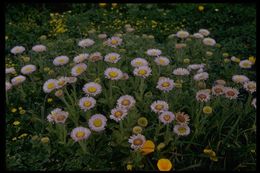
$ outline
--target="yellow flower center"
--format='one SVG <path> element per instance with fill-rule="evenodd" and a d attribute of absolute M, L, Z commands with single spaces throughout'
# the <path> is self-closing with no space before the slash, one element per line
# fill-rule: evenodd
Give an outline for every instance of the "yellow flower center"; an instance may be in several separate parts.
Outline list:
<path fill-rule="evenodd" d="M 117 57 L 115 56 L 110 56 L 109 60 L 110 59 L 112 61 L 116 60 Z"/>
<path fill-rule="evenodd" d="M 116 113 L 115 111 L 115 117 L 119 118 L 120 117 L 121 117 L 123 113 L 121 111 L 117 111 Z"/>
<path fill-rule="evenodd" d="M 79 74 L 83 72 L 83 68 L 79 67 L 76 69 L 76 73 Z"/>
<path fill-rule="evenodd" d="M 57 121 L 63 121 L 65 118 L 65 116 L 63 115 L 58 115 L 55 117 Z"/>
<path fill-rule="evenodd" d="M 162 85 L 164 87 L 169 87 L 170 85 L 170 83 L 168 82 L 163 82 Z"/>
<path fill-rule="evenodd" d="M 207 98 L 206 95 L 202 94 L 201 93 L 198 97 L 201 99 L 206 99 Z"/>
<path fill-rule="evenodd" d="M 96 127 L 101 127 L 102 125 L 102 120 L 100 119 L 96 119 L 93 121 L 93 125 Z"/>
<path fill-rule="evenodd" d="M 182 123 L 186 122 L 185 121 L 185 117 L 181 115 L 180 115 L 176 117 L 176 120 Z"/>
<path fill-rule="evenodd" d="M 217 93 L 220 93 L 224 91 L 220 88 L 216 88 L 214 91 Z"/>
<path fill-rule="evenodd" d="M 248 86 L 248 89 L 255 89 L 256 88 L 255 84 L 250 83 Z"/>
<path fill-rule="evenodd" d="M 98 90 L 94 87 L 90 87 L 86 90 L 88 90 L 88 92 L 93 93 L 97 91 Z"/>
<path fill-rule="evenodd" d="M 53 83 L 49 83 L 47 86 L 48 89 L 53 89 L 55 86 L 55 84 Z"/>
<path fill-rule="evenodd" d="M 143 75 L 147 74 L 147 71 L 143 69 L 139 70 L 138 73 L 139 75 Z"/>
<path fill-rule="evenodd" d="M 232 91 L 228 91 L 227 94 L 229 96 L 234 96 L 236 94 Z"/>
<path fill-rule="evenodd" d="M 65 84 L 65 82 L 66 81 L 62 80 L 58 82 L 58 85 L 61 86 Z"/>
<path fill-rule="evenodd" d="M 111 44 L 115 45 L 116 44 L 119 42 L 116 40 L 111 40 Z"/>
<path fill-rule="evenodd" d="M 118 75 L 118 73 L 114 71 L 110 71 L 112 72 L 109 72 L 109 76 L 113 78 L 117 77 Z"/>
<path fill-rule="evenodd" d="M 140 139 L 135 139 L 133 142 L 134 145 L 139 145 L 143 144 L 143 141 Z"/>
<path fill-rule="evenodd" d="M 63 59 L 58 59 L 59 64 L 60 63 L 64 63 L 66 61 Z"/>
<path fill-rule="evenodd" d="M 166 121 L 169 121 L 171 117 L 169 116 L 171 115 L 164 115 L 163 119 Z"/>
<path fill-rule="evenodd" d="M 25 70 L 27 72 L 31 71 L 33 69 L 30 67 L 26 67 Z"/>
<path fill-rule="evenodd" d="M 130 104 L 130 101 L 126 99 L 122 101 L 122 105 L 127 106 Z"/>
<path fill-rule="evenodd" d="M 179 127 L 178 130 L 181 134 L 184 134 L 186 132 L 186 128 L 184 127 Z"/>
<path fill-rule="evenodd" d="M 244 62 L 243 65 L 245 67 L 250 67 L 252 65 L 250 63 L 246 62 Z"/>
<path fill-rule="evenodd" d="M 155 106 L 155 109 L 158 110 L 162 110 L 164 106 L 160 104 L 159 104 Z"/>
<path fill-rule="evenodd" d="M 140 61 L 136 61 L 135 64 L 138 65 L 142 65 L 144 64 Z"/>
<path fill-rule="evenodd" d="M 166 63 L 165 62 L 163 59 L 159 59 L 159 63 L 162 64 Z"/>
<path fill-rule="evenodd" d="M 85 136 L 85 132 L 81 131 L 78 131 L 76 134 L 77 139 L 78 138 L 81 138 Z"/>
<path fill-rule="evenodd" d="M 84 104 L 85 107 L 89 107 L 93 104 L 89 101 L 85 101 Z"/>

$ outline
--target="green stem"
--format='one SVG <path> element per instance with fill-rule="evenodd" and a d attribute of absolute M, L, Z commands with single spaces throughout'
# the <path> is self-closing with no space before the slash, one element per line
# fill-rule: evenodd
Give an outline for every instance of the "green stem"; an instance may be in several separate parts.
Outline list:
<path fill-rule="evenodd" d="M 141 80 L 140 83 L 140 101 L 144 100 L 143 99 L 144 89 L 144 78 L 139 79 Z"/>
<path fill-rule="evenodd" d="M 78 141 L 78 142 L 80 145 L 84 154 L 86 154 L 87 153 L 86 148 L 85 141 Z"/>
<path fill-rule="evenodd" d="M 113 97 L 112 88 L 112 82 L 113 81 L 109 80 L 109 98 L 108 102 L 109 100 L 109 105 L 110 109 L 111 109 L 113 105 L 111 104 L 113 104 L 112 101 L 112 95 Z"/>

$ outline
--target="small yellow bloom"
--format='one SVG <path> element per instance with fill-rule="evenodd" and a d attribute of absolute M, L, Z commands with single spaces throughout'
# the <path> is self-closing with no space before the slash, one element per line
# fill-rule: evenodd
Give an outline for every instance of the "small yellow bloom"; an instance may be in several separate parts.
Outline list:
<path fill-rule="evenodd" d="M 18 110 L 16 108 L 12 108 L 11 111 L 13 113 L 14 113 Z"/>
<path fill-rule="evenodd" d="M 166 146 L 165 143 L 161 143 L 157 146 L 157 150 L 160 151 L 161 150 Z"/>
<path fill-rule="evenodd" d="M 24 56 L 23 55 L 22 60 L 25 62 L 29 62 L 30 61 L 30 57 Z"/>
<path fill-rule="evenodd" d="M 190 59 L 189 58 L 185 58 L 183 61 L 183 63 L 188 64 L 190 63 Z"/>
<path fill-rule="evenodd" d="M 153 141 L 149 140 L 146 140 L 146 141 L 143 146 L 142 145 L 141 151 L 143 155 L 146 155 L 150 153 L 154 152 L 155 147 L 155 143 L 154 145 Z"/>
<path fill-rule="evenodd" d="M 17 108 L 20 110 L 23 110 L 23 108 L 21 107 Z"/>
<path fill-rule="evenodd" d="M 201 11 L 205 10 L 204 9 L 204 6 L 200 5 L 199 7 L 198 5 L 198 10 Z"/>
<path fill-rule="evenodd" d="M 158 169 L 161 171 L 170 171 L 172 167 L 172 164 L 170 160 L 166 159 L 163 158 L 163 159 L 158 160 L 157 165 Z"/>
<path fill-rule="evenodd" d="M 142 130 L 142 127 L 138 126 L 134 126 L 136 127 L 133 127 L 132 132 L 133 130 L 133 133 L 137 134 L 141 134 Z"/>
<path fill-rule="evenodd" d="M 225 58 L 226 58 L 230 55 L 228 53 L 224 53 L 221 55 Z"/>
<path fill-rule="evenodd" d="M 19 111 L 19 114 L 23 115 L 24 113 L 25 115 L 26 111 L 22 109 L 22 110 Z"/>
<path fill-rule="evenodd" d="M 139 126 L 144 127 L 146 127 L 148 124 L 148 122 L 147 118 L 143 117 L 141 117 L 137 120 L 139 121 L 137 122 Z"/>
<path fill-rule="evenodd" d="M 133 165 L 131 164 L 127 164 L 127 169 L 128 171 L 132 171 Z"/>
<path fill-rule="evenodd" d="M 212 108 L 209 106 L 204 106 L 203 109 L 203 113 L 207 114 L 211 114 L 212 112 Z"/>
<path fill-rule="evenodd" d="M 42 139 L 41 137 L 41 142 L 45 144 L 49 143 L 49 138 L 47 137 L 43 137 Z"/>
<path fill-rule="evenodd" d="M 22 134 L 17 138 L 19 139 L 24 138 L 29 135 L 26 133 L 24 133 Z"/>
<path fill-rule="evenodd" d="M 52 98 L 48 98 L 47 101 L 49 103 L 50 103 L 54 100 Z"/>
<path fill-rule="evenodd" d="M 254 64 L 255 64 L 256 58 L 253 56 L 251 56 L 247 59 Z"/>
<path fill-rule="evenodd" d="M 18 126 L 20 123 L 20 121 L 15 121 L 14 120 L 13 125 Z"/>
<path fill-rule="evenodd" d="M 97 78 L 93 81 L 96 83 L 100 83 L 101 82 L 100 78 Z"/>

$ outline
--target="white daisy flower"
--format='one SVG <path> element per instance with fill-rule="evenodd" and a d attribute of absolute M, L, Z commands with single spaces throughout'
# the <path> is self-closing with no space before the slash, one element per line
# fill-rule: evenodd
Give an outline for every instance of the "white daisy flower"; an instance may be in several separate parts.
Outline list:
<path fill-rule="evenodd" d="M 95 52 L 91 54 L 90 54 L 88 58 L 89 61 L 94 62 L 103 60 L 103 58 L 100 52 Z"/>
<path fill-rule="evenodd" d="M 71 133 L 71 138 L 76 142 L 83 140 L 88 139 L 91 134 L 91 132 L 88 128 L 82 127 L 76 127 L 78 128 L 74 128 Z"/>
<path fill-rule="evenodd" d="M 83 47 L 83 48 L 92 46 L 95 42 L 94 40 L 87 38 L 88 39 L 84 39 L 78 42 L 78 46 Z"/>
<path fill-rule="evenodd" d="M 142 147 L 146 141 L 146 140 L 145 136 L 141 135 L 142 134 L 139 134 L 135 135 L 130 136 L 129 140 L 128 138 L 128 142 L 131 144 L 131 148 L 135 150 L 137 150 L 141 148 L 142 148 Z"/>
<path fill-rule="evenodd" d="M 216 84 L 218 85 L 213 86 L 212 89 L 212 94 L 218 96 L 224 94 L 225 87 L 222 85 Z"/>
<path fill-rule="evenodd" d="M 81 109 L 85 112 L 88 110 L 92 109 L 96 104 L 96 100 L 92 97 L 84 97 L 79 100 L 79 105 Z"/>
<path fill-rule="evenodd" d="M 256 107 L 256 98 L 254 98 L 251 103 L 252 107 L 253 105 L 256 110 L 257 105 Z"/>
<path fill-rule="evenodd" d="M 136 77 L 137 76 L 145 78 L 149 76 L 150 76 L 152 71 L 150 67 L 146 66 L 140 66 L 142 67 L 138 67 L 134 69 L 133 73 Z"/>
<path fill-rule="evenodd" d="M 53 63 L 55 66 L 59 66 L 67 64 L 69 62 L 69 58 L 66 56 L 60 56 L 56 57 L 53 61 Z"/>
<path fill-rule="evenodd" d="M 175 118 L 175 116 L 172 112 L 168 111 L 166 111 L 162 112 L 159 116 L 159 120 L 164 124 L 168 124 L 172 122 Z"/>
<path fill-rule="evenodd" d="M 26 77 L 22 75 L 19 75 L 11 79 L 11 82 L 13 86 L 15 86 L 22 83 L 26 80 Z"/>
<path fill-rule="evenodd" d="M 131 65 L 134 67 L 147 66 L 148 66 L 148 63 L 146 59 L 142 58 L 136 58 L 131 61 Z"/>
<path fill-rule="evenodd" d="M 24 75 L 34 73 L 32 72 L 36 71 L 36 66 L 34 65 L 28 64 L 30 65 L 25 65 L 25 66 L 21 68 L 21 73 L 24 74 Z"/>
<path fill-rule="evenodd" d="M 252 93 L 256 91 L 256 82 L 254 81 L 247 81 L 249 82 L 245 82 L 243 86 L 248 92 Z"/>
<path fill-rule="evenodd" d="M 204 72 L 203 68 L 200 68 L 197 72 L 197 74 L 201 73 L 205 73 Z M 205 76 L 205 75 L 204 74 L 204 76 Z"/>
<path fill-rule="evenodd" d="M 46 46 L 42 45 L 36 45 L 32 47 L 32 50 L 35 52 L 43 52 L 47 50 Z"/>
<path fill-rule="evenodd" d="M 124 95 L 120 97 L 117 101 L 117 106 L 124 109 L 128 110 L 130 109 L 135 105 L 136 101 L 133 96 L 128 95 Z"/>
<path fill-rule="evenodd" d="M 202 42 L 204 42 L 202 43 L 208 46 L 213 46 L 217 43 L 216 42 L 214 39 L 210 38 L 204 38 Z"/>
<path fill-rule="evenodd" d="M 67 82 L 71 84 L 71 83 L 75 83 L 77 81 L 77 77 L 66 77 Z"/>
<path fill-rule="evenodd" d="M 105 130 L 105 126 L 107 125 L 107 119 L 104 115 L 100 114 L 96 114 L 92 116 L 91 116 L 89 120 L 88 121 L 89 128 L 94 131 L 99 132 Z"/>
<path fill-rule="evenodd" d="M 76 65 L 71 69 L 71 75 L 75 77 L 75 76 L 79 76 L 80 75 L 84 72 L 86 71 L 87 67 L 87 65 L 83 63 L 80 63 Z"/>
<path fill-rule="evenodd" d="M 224 92 L 226 97 L 230 99 L 236 99 L 238 97 L 239 91 L 237 89 L 230 87 L 225 87 Z"/>
<path fill-rule="evenodd" d="M 251 61 L 247 60 L 242 60 L 241 62 L 240 60 L 239 66 L 242 68 L 248 69 L 252 67 L 252 65 L 253 65 Z"/>
<path fill-rule="evenodd" d="M 146 52 L 147 55 L 150 56 L 160 56 L 162 52 L 162 51 L 158 49 L 148 49 Z"/>
<path fill-rule="evenodd" d="M 158 100 L 156 101 L 155 101 L 150 105 L 152 106 L 150 106 L 152 111 L 156 113 L 160 113 L 166 111 L 168 111 L 169 107 L 168 103 L 166 101 Z"/>
<path fill-rule="evenodd" d="M 61 77 L 57 80 L 57 84 L 56 89 L 58 89 L 64 87 L 68 82 L 68 78 L 66 77 Z"/>
<path fill-rule="evenodd" d="M 123 108 L 117 107 L 111 110 L 110 120 L 111 119 L 112 119 L 116 121 L 117 122 L 121 121 L 122 120 L 126 117 L 127 113 L 127 110 Z"/>
<path fill-rule="evenodd" d="M 178 124 L 183 125 L 188 125 L 188 124 L 190 120 L 189 116 L 187 116 L 189 115 L 183 112 L 178 112 L 176 113 L 175 114 L 175 120 L 176 120 Z"/>
<path fill-rule="evenodd" d="M 190 34 L 186 31 L 178 31 L 176 34 L 177 37 L 183 39 L 188 37 L 189 35 Z"/>
<path fill-rule="evenodd" d="M 208 36 L 210 33 L 208 30 L 204 29 L 200 29 L 199 32 L 201 34 L 204 36 Z"/>
<path fill-rule="evenodd" d="M 15 54 L 14 55 L 23 53 L 25 50 L 26 49 L 22 46 L 16 46 L 11 49 L 11 53 Z"/>
<path fill-rule="evenodd" d="M 199 73 L 193 76 L 195 77 L 193 78 L 195 81 L 206 80 L 208 79 L 209 75 L 207 72 L 201 72 L 203 73 Z"/>
<path fill-rule="evenodd" d="M 127 73 L 123 73 L 123 75 L 121 79 L 124 80 L 128 80 L 129 79 L 129 75 Z"/>
<path fill-rule="evenodd" d="M 162 91 L 164 92 L 168 92 L 172 90 L 174 86 L 174 80 L 173 80 L 169 78 L 159 78 L 159 80 L 158 80 L 156 88 L 157 88 Z"/>
<path fill-rule="evenodd" d="M 111 47 L 117 48 L 116 47 L 121 45 L 123 40 L 119 37 L 116 37 L 114 36 L 110 38 L 105 41 L 105 44 Z"/>
<path fill-rule="evenodd" d="M 201 39 L 205 37 L 200 33 L 194 33 L 193 36 L 194 38 Z"/>
<path fill-rule="evenodd" d="M 166 66 L 170 63 L 170 60 L 168 58 L 161 56 L 158 57 L 154 59 L 154 60 L 157 65 Z"/>
<path fill-rule="evenodd" d="M 206 102 L 210 100 L 210 96 L 209 92 L 206 92 L 205 90 L 201 90 L 196 93 L 196 97 L 197 101 L 204 102 Z"/>
<path fill-rule="evenodd" d="M 104 61 L 112 63 L 117 63 L 121 58 L 119 54 L 117 53 L 110 53 L 105 56 Z"/>
<path fill-rule="evenodd" d="M 10 67 L 12 68 L 6 68 L 5 71 L 6 74 L 11 74 L 9 73 L 13 74 L 17 72 L 16 71 L 14 67 Z"/>
<path fill-rule="evenodd" d="M 221 79 L 217 79 L 219 80 L 215 80 L 214 83 L 217 85 L 223 85 L 223 87 L 226 83 L 225 80 Z"/>
<path fill-rule="evenodd" d="M 73 61 L 76 63 L 81 63 L 86 60 L 89 56 L 89 54 L 85 53 L 83 54 L 79 54 L 78 56 L 74 57 Z"/>
<path fill-rule="evenodd" d="M 110 67 L 106 69 L 104 73 L 106 79 L 107 78 L 111 80 L 118 80 L 122 78 L 123 74 L 123 73 L 120 69 L 112 67 Z"/>
<path fill-rule="evenodd" d="M 12 84 L 9 82 L 5 82 L 5 87 L 7 92 L 8 91 L 12 88 Z"/>
<path fill-rule="evenodd" d="M 95 96 L 101 93 L 102 89 L 101 85 L 97 83 L 93 82 L 88 82 L 90 83 L 86 83 L 83 88 L 83 91 L 89 96 Z"/>
<path fill-rule="evenodd" d="M 233 82 L 242 84 L 249 81 L 249 78 L 247 76 L 243 75 L 234 75 L 233 74 L 232 79 Z"/>
<path fill-rule="evenodd" d="M 190 134 L 190 129 L 188 125 L 183 125 L 185 124 L 181 125 L 178 124 L 174 126 L 174 133 L 175 133 L 179 136 L 186 136 Z"/>
<path fill-rule="evenodd" d="M 174 75 L 181 76 L 188 75 L 191 73 L 185 68 L 178 68 L 174 70 L 173 73 Z"/>
<path fill-rule="evenodd" d="M 52 111 L 51 112 L 47 117 L 48 121 L 51 122 L 59 123 L 64 124 L 66 120 L 68 117 L 69 113 L 61 110 L 60 108 L 57 108 Z"/>
<path fill-rule="evenodd" d="M 45 93 L 49 93 L 55 89 L 57 88 L 58 84 L 57 85 L 57 80 L 55 79 L 50 79 L 46 81 L 43 86 L 43 89 Z"/>

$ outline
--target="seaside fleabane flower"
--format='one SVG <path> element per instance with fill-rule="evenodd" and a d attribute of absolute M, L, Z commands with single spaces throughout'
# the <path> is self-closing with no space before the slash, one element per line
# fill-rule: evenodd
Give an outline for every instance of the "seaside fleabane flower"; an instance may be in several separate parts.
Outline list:
<path fill-rule="evenodd" d="M 77 55 L 79 56 L 74 57 L 73 61 L 76 63 L 82 63 L 83 61 L 87 60 L 87 59 L 89 56 L 89 54 L 85 53 L 81 54 Z"/>
<path fill-rule="evenodd" d="M 57 84 L 56 89 L 59 89 L 65 86 L 68 82 L 68 81 L 67 77 L 62 77 L 64 76 L 60 77 L 57 79 Z"/>
<path fill-rule="evenodd" d="M 179 136 L 186 136 L 190 134 L 190 129 L 188 125 L 186 124 L 178 124 L 174 126 L 174 133 L 175 133 Z"/>
<path fill-rule="evenodd" d="M 34 72 L 35 70 L 36 72 L 36 66 L 31 64 L 30 64 L 23 66 L 21 69 L 21 73 L 27 75 L 25 74 L 30 74 Z"/>
<path fill-rule="evenodd" d="M 26 80 L 26 77 L 22 75 L 19 75 L 11 79 L 11 82 L 13 86 L 15 86 L 22 83 Z"/>
<path fill-rule="evenodd" d="M 233 74 L 232 79 L 233 82 L 242 84 L 249 81 L 249 78 L 247 76 L 243 75 L 234 75 Z"/>
<path fill-rule="evenodd" d="M 167 57 L 160 56 L 154 59 L 154 60 L 156 64 L 161 66 L 165 66 L 169 65 L 170 61 Z"/>
<path fill-rule="evenodd" d="M 55 79 L 49 79 L 44 83 L 43 88 L 43 89 L 45 93 L 49 93 L 55 89 L 57 88 L 57 80 Z"/>
<path fill-rule="evenodd" d="M 56 57 L 53 61 L 53 64 L 56 66 L 61 66 L 67 64 L 69 62 L 69 58 L 66 56 L 60 56 Z"/>
<path fill-rule="evenodd" d="M 168 103 L 164 101 L 160 100 L 156 100 L 158 101 L 154 101 L 151 105 L 152 106 L 150 106 L 152 111 L 156 113 L 160 113 L 164 111 L 168 111 L 169 107 Z"/>
<path fill-rule="evenodd" d="M 245 90 L 246 89 L 248 92 L 252 93 L 256 91 L 256 82 L 254 81 L 247 81 L 249 82 L 245 82 L 243 86 Z"/>
<path fill-rule="evenodd" d="M 211 33 L 206 29 L 200 29 L 199 32 L 201 34 L 204 36 L 207 36 Z"/>
<path fill-rule="evenodd" d="M 66 120 L 68 117 L 69 113 L 61 110 L 60 108 L 57 108 L 51 111 L 51 112 L 47 117 L 48 121 L 51 122 L 59 123 L 64 124 Z"/>
<path fill-rule="evenodd" d="M 137 150 L 141 148 L 144 144 L 146 141 L 146 139 L 144 135 L 139 134 L 135 135 L 130 136 L 129 140 L 128 138 L 128 142 L 131 144 L 131 148 L 135 150 Z"/>
<path fill-rule="evenodd" d="M 106 69 L 104 73 L 106 79 L 107 78 L 111 80 L 120 80 L 122 78 L 123 74 L 123 73 L 120 69 L 112 67 L 110 67 Z"/>
<path fill-rule="evenodd" d="M 6 68 L 5 71 L 6 74 L 12 74 L 16 73 L 16 71 L 14 67 L 9 67 L 11 68 Z"/>
<path fill-rule="evenodd" d="M 102 89 L 101 85 L 97 83 L 93 82 L 88 82 L 90 83 L 86 83 L 83 87 L 83 91 L 88 95 L 91 96 L 95 96 L 101 93 Z"/>
<path fill-rule="evenodd" d="M 120 97 L 117 101 L 117 106 L 124 109 L 128 110 L 130 109 L 135 105 L 136 101 L 133 96 L 129 95 L 124 95 Z"/>
<path fill-rule="evenodd" d="M 226 81 L 222 79 L 217 79 L 219 80 L 215 80 L 214 83 L 216 85 L 222 85 L 222 86 L 226 85 Z"/>
<path fill-rule="evenodd" d="M 158 169 L 161 171 L 170 171 L 172 168 L 172 164 L 170 160 L 168 159 L 162 158 L 158 160 L 157 165 Z"/>
<path fill-rule="evenodd" d="M 211 90 L 213 95 L 219 96 L 220 95 L 224 94 L 225 87 L 222 85 L 216 84 L 218 85 L 213 86 Z"/>
<path fill-rule="evenodd" d="M 103 57 L 100 52 L 93 52 L 95 53 L 91 53 L 88 58 L 87 60 L 93 62 L 99 61 L 103 60 Z"/>
<path fill-rule="evenodd" d="M 5 87 L 7 92 L 8 91 L 12 88 L 12 84 L 9 82 L 5 82 Z"/>
<path fill-rule="evenodd" d="M 79 76 L 80 75 L 84 72 L 86 71 L 87 67 L 87 65 L 83 63 L 80 63 L 76 65 L 71 69 L 71 75 L 75 77 L 75 76 Z"/>
<path fill-rule="evenodd" d="M 146 78 L 151 75 L 152 70 L 151 69 L 150 67 L 146 66 L 140 66 L 142 67 L 138 67 L 134 69 L 133 74 L 136 76 L 143 77 L 141 78 Z"/>
<path fill-rule="evenodd" d="M 88 121 L 89 128 L 94 131 L 99 132 L 105 130 L 105 127 L 107 123 L 107 119 L 104 115 L 100 114 L 96 114 L 92 116 L 91 116 L 89 120 Z"/>
<path fill-rule="evenodd" d="M 178 31 L 176 34 L 177 37 L 183 39 L 188 37 L 189 35 L 190 34 L 186 31 Z"/>
<path fill-rule="evenodd" d="M 110 38 L 105 41 L 105 44 L 111 47 L 114 47 L 115 48 L 121 45 L 123 40 L 119 37 L 114 36 Z"/>
<path fill-rule="evenodd" d="M 88 110 L 92 109 L 96 104 L 96 100 L 92 97 L 84 97 L 79 100 L 79 105 L 81 109 L 85 112 Z"/>
<path fill-rule="evenodd" d="M 78 46 L 83 47 L 83 48 L 92 46 L 95 42 L 94 40 L 88 38 L 86 39 L 81 40 L 78 42 Z"/>
<path fill-rule="evenodd" d="M 210 100 L 210 96 L 209 92 L 203 91 L 205 90 L 201 90 L 196 93 L 196 97 L 197 101 L 204 102 L 206 102 Z"/>
<path fill-rule="evenodd" d="M 104 61 L 112 63 L 116 63 L 121 59 L 120 54 L 112 52 L 112 53 L 107 54 L 104 59 Z"/>
<path fill-rule="evenodd" d="M 216 45 L 216 41 L 214 39 L 207 37 L 209 38 L 204 38 L 202 42 L 204 42 L 202 43 L 208 46 L 215 46 Z"/>
<path fill-rule="evenodd" d="M 116 121 L 117 122 L 121 121 L 122 120 L 126 117 L 127 113 L 127 110 L 123 108 L 117 107 L 111 110 L 110 120 L 111 119 L 112 119 Z"/>
<path fill-rule="evenodd" d="M 91 132 L 88 128 L 82 127 L 76 127 L 78 128 L 74 128 L 71 133 L 71 138 L 76 142 L 83 140 L 84 140 L 88 139 L 91 134 Z"/>
<path fill-rule="evenodd" d="M 141 151 L 143 155 L 146 155 L 151 153 L 154 152 L 155 147 L 155 143 L 154 145 L 153 141 L 149 140 L 146 140 L 146 141 L 142 147 L 141 146 Z"/>
<path fill-rule="evenodd" d="M 169 111 L 166 111 L 162 112 L 159 116 L 159 120 L 165 125 L 171 123 L 175 118 L 175 117 L 174 113 L 173 113 Z"/>
<path fill-rule="evenodd" d="M 188 75 L 191 73 L 185 68 L 178 68 L 174 70 L 173 73 L 174 75 L 179 76 L 183 76 Z"/>
<path fill-rule="evenodd" d="M 178 112 L 176 113 L 175 114 L 175 119 L 177 122 L 177 123 L 182 125 L 187 124 L 189 123 L 190 119 L 188 115 L 189 114 L 187 114 L 184 112 Z"/>
<path fill-rule="evenodd" d="M 147 55 L 150 56 L 160 56 L 162 52 L 162 51 L 158 49 L 148 49 L 146 52 Z"/>
<path fill-rule="evenodd" d="M 156 88 L 157 88 L 162 91 L 164 92 L 168 92 L 172 90 L 174 86 L 174 81 L 172 79 L 168 78 L 164 77 L 166 78 L 159 78 L 159 80 L 158 80 Z"/>
<path fill-rule="evenodd" d="M 42 45 L 36 45 L 32 47 L 32 50 L 35 52 L 39 52 L 37 53 L 42 52 L 43 52 L 47 50 L 46 46 Z"/>
<path fill-rule="evenodd" d="M 15 54 L 14 55 L 23 53 L 25 50 L 26 49 L 22 46 L 16 46 L 11 49 L 11 53 Z"/>
<path fill-rule="evenodd" d="M 198 70 L 202 68 L 202 70 L 205 66 L 205 64 L 191 64 L 186 68 L 190 71 L 194 70 Z"/>
<path fill-rule="evenodd" d="M 224 92 L 226 97 L 232 100 L 232 99 L 236 99 L 238 97 L 239 91 L 237 89 L 230 87 L 225 87 Z"/>
<path fill-rule="evenodd" d="M 148 66 L 148 63 L 146 59 L 142 58 L 136 58 L 131 61 L 131 65 L 134 67 L 147 66 Z"/>
<path fill-rule="evenodd" d="M 247 60 L 243 60 L 239 62 L 239 66 L 242 68 L 248 69 L 252 67 L 253 63 L 251 61 Z"/>
<path fill-rule="evenodd" d="M 195 81 L 206 80 L 209 78 L 209 74 L 206 72 L 201 72 L 203 73 L 199 73 L 193 76 L 195 77 L 193 78 Z"/>

